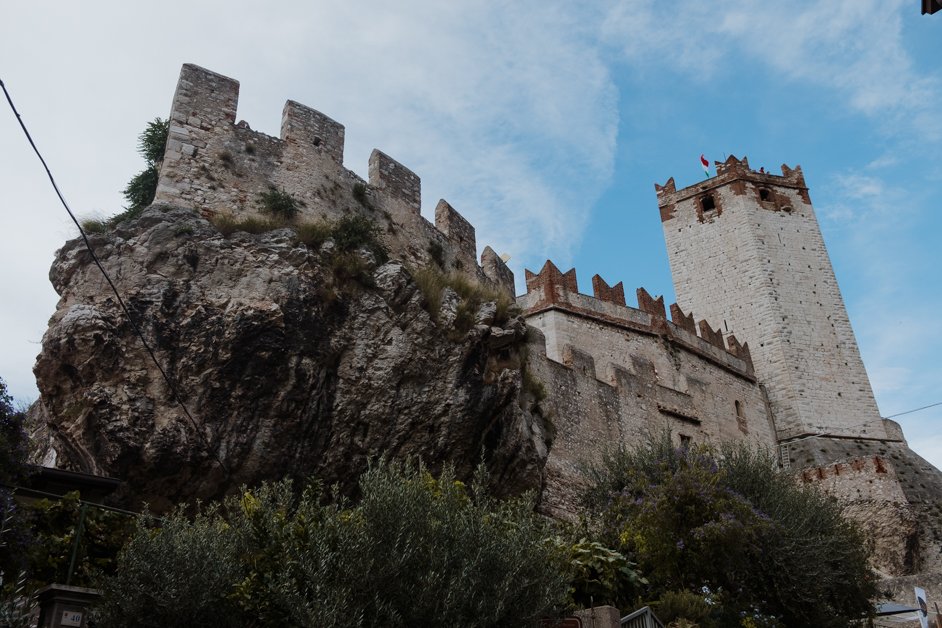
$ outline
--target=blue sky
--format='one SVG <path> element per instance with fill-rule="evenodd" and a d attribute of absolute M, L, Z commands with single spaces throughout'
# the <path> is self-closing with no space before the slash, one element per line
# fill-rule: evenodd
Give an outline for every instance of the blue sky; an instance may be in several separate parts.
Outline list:
<path fill-rule="evenodd" d="M 630 0 L 599 3 L 533 2 L 359 2 L 205 3 L 35 2 L 6 6 L 0 29 L 0 72 L 74 209 L 82 215 L 107 215 L 121 209 L 120 189 L 143 164 L 135 151 L 136 137 L 148 119 L 167 115 L 180 64 L 194 62 L 242 81 L 239 115 L 257 129 L 277 136 L 282 105 L 289 97 L 311 106 L 347 125 L 346 167 L 365 175 L 369 151 L 377 146 L 412 168 L 423 179 L 423 211 L 430 217 L 438 198 L 446 198 L 477 226 L 478 242 L 510 253 L 520 288 L 524 267 L 538 269 L 548 257 L 565 269 L 575 265 L 584 292 L 593 274 L 674 298 L 652 184 L 674 176 L 681 186 L 702 179 L 697 156 L 747 155 L 753 167 L 801 164 L 882 414 L 887 415 L 942 401 L 942 331 L 939 269 L 942 265 L 942 117 L 937 113 L 942 94 L 942 15 L 920 16 L 918 0 L 731 1 L 720 3 Z M 37 396 L 30 369 L 57 298 L 46 278 L 54 250 L 74 233 L 9 113 L 0 115 L 0 279 L 7 295 L 0 308 L 0 374 L 22 401 Z M 942 467 L 941 406 L 899 418 L 914 449 Z"/>

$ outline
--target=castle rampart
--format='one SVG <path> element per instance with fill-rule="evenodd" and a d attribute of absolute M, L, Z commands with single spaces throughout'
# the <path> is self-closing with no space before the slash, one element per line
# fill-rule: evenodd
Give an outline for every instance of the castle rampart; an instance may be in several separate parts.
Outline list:
<path fill-rule="evenodd" d="M 477 263 L 474 227 L 443 199 L 435 210 L 435 225 L 421 215 L 421 181 L 418 175 L 385 153 L 374 149 L 368 164 L 368 182 L 343 166 L 345 127 L 324 114 L 289 99 L 282 112 L 280 139 L 252 130 L 246 122 L 236 123 L 239 92 L 239 82 L 192 64 L 183 65 L 171 108 L 168 144 L 161 167 L 155 202 L 196 207 L 208 216 L 222 214 L 237 217 L 263 214 L 260 196 L 273 188 L 287 192 L 299 202 L 301 215 L 309 219 L 338 219 L 347 215 L 364 215 L 379 224 L 385 244 L 406 261 L 419 265 L 438 264 L 445 272 L 459 272 L 513 295 L 513 274 L 497 255 L 482 256 L 481 265 Z"/>
<path fill-rule="evenodd" d="M 608 445 L 641 439 L 644 434 L 668 428 L 678 437 L 696 442 L 748 441 L 769 448 L 775 447 L 775 433 L 763 391 L 755 379 L 747 348 L 733 340 L 726 346 L 721 335 L 698 337 L 692 315 L 683 314 L 676 305 L 671 308 L 678 323 L 668 320 L 663 297 L 654 298 L 641 288 L 637 291 L 639 308 L 626 307 L 622 283 L 610 287 L 600 276 L 593 277 L 594 296 L 579 294 L 575 271 L 562 272 L 549 260 L 539 273 L 526 272 L 528 292 L 517 300 L 533 333 L 528 366 L 545 386 L 548 398 L 540 405 L 548 410 L 557 432 L 547 464 L 546 510 L 559 514 L 569 512 L 575 498 L 573 479 L 579 477 L 579 466 L 592 462 Z"/>
<path fill-rule="evenodd" d="M 693 324 L 693 314 L 685 315 L 676 303 L 671 305 L 671 312 L 676 321 L 668 320 L 662 295 L 655 299 L 642 288 L 637 289 L 638 309 L 626 306 L 622 282 L 610 287 L 598 274 L 593 279 L 594 297 L 579 293 L 575 269 L 563 273 L 548 260 L 539 274 L 525 270 L 528 292 L 517 300 L 528 319 L 551 311 L 604 324 L 614 328 L 662 337 L 665 341 L 691 352 L 752 382 L 756 381 L 748 345 L 741 345 L 734 336 L 730 336 L 727 345 L 722 334 L 713 330 L 705 320 L 699 321 L 700 336 Z M 551 336 L 547 354 L 557 360 L 560 354 Z"/>
<path fill-rule="evenodd" d="M 862 521 L 884 520 L 883 532 L 872 535 L 886 547 L 878 564 L 894 573 L 942 569 L 937 539 L 942 537 L 937 522 L 901 536 L 899 526 L 918 521 L 940 502 L 942 475 L 908 449 L 898 425 L 880 419 L 814 214 L 802 168 L 782 166 L 780 175 L 751 169 L 747 160 L 731 157 L 716 165 L 717 176 L 678 190 L 673 178 L 655 188 L 679 303 L 666 307 L 663 298 L 637 290 L 637 307 L 628 307 L 622 282 L 611 285 L 597 275 L 592 278 L 593 296 L 579 293 L 575 269 L 564 273 L 548 261 L 539 273 L 526 272 L 527 293 L 517 299 L 530 328 L 526 373 L 545 388 L 545 394 L 522 394 L 552 426 L 544 472 L 543 511 L 560 515 L 575 512 L 582 471 L 608 448 L 636 441 L 646 433 L 668 427 L 679 441 L 712 442 L 737 441 L 779 450 L 783 465 L 850 502 Z M 280 138 L 259 133 L 237 119 L 239 82 L 190 64 L 183 66 L 171 110 L 168 144 L 160 170 L 156 202 L 197 208 L 210 217 L 223 214 L 238 218 L 263 214 L 260 196 L 275 187 L 300 201 L 302 218 L 336 220 L 346 216 L 364 216 L 378 224 L 389 251 L 408 263 L 461 273 L 513 295 L 514 275 L 492 248 L 484 247 L 478 265 L 475 228 L 445 199 L 434 208 L 434 224 L 421 215 L 421 180 L 414 171 L 377 149 L 369 157 L 367 181 L 344 167 L 344 126 L 327 116 L 292 100 L 282 110 Z M 892 545 L 902 537 L 919 540 L 912 548 Z"/>

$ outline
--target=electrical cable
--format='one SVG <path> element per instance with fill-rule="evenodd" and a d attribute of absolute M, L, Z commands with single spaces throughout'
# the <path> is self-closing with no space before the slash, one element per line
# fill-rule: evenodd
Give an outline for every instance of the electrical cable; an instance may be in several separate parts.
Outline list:
<path fill-rule="evenodd" d="M 163 378 L 175 402 L 182 410 L 194 429 L 207 452 L 211 454 L 225 474 L 229 476 L 229 470 L 219 457 L 217 451 L 211 447 L 202 430 L 184 403 L 163 367 L 159 363 L 155 354 L 131 314 L 123 299 L 95 253 L 82 226 L 73 213 L 56 183 L 49 167 L 38 149 L 14 104 L 4 82 L 0 78 L 0 87 L 3 91 L 7 101 L 27 139 L 43 166 L 50 181 L 61 203 L 78 229 L 80 234 L 93 261 L 104 277 L 110 287 L 133 330 L 142 343 L 147 352 Z"/>
<path fill-rule="evenodd" d="M 942 405 L 942 401 L 927 405 L 884 417 L 880 419 L 889 419 L 913 413 L 930 408 Z M 785 441 L 783 444 L 789 444 L 812 438 L 825 437 L 831 435 L 827 433 L 814 433 Z M 872 421 L 865 421 L 860 423 L 850 425 L 845 427 L 844 429 L 862 426 L 874 422 Z"/>
<path fill-rule="evenodd" d="M 137 512 L 86 500 L 80 499 L 76 500 L 80 504 L 107 511 L 122 514 L 139 518 L 146 518 L 160 521 L 164 521 L 163 517 L 158 517 L 148 513 Z M 59 501 L 65 501 L 65 495 L 35 489 L 0 483 L 0 486 L 10 489 L 15 494 L 22 494 L 26 496 L 38 496 Z"/>
<path fill-rule="evenodd" d="M 913 413 L 926 409 L 942 405 L 942 401 L 934 403 L 925 406 L 902 412 L 885 417 L 881 418 L 888 419 Z"/>

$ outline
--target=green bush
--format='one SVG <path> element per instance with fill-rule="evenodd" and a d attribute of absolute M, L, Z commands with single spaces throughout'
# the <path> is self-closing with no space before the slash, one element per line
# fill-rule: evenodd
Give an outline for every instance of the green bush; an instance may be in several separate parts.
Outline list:
<path fill-rule="evenodd" d="M 157 118 L 149 123 L 138 139 L 138 151 L 147 163 L 147 167 L 141 172 L 134 176 L 122 192 L 128 204 L 126 209 L 131 211 L 140 210 L 152 203 L 155 196 L 159 176 L 158 165 L 163 159 L 169 132 L 169 120 Z M 120 214 L 109 221 L 112 227 L 116 222 L 133 216 L 124 216 Z"/>
<path fill-rule="evenodd" d="M 708 620 L 713 610 L 711 604 L 706 601 L 703 596 L 689 591 L 668 591 L 663 593 L 654 607 L 657 617 L 662 621 L 668 624 L 677 620 L 685 620 L 696 623 Z"/>
<path fill-rule="evenodd" d="M 430 267 L 426 267 L 413 271 L 413 278 L 423 295 L 425 307 L 434 321 L 438 321 L 444 288 L 448 287 L 455 291 L 460 299 L 454 326 L 456 340 L 474 326 L 474 317 L 482 304 L 493 301 L 496 305 L 495 324 L 500 325 L 508 321 L 510 317 L 519 313 L 519 309 L 512 298 L 504 293 L 479 284 L 463 274 L 453 272 L 445 273 Z"/>
<path fill-rule="evenodd" d="M 140 209 L 148 206 L 154 201 L 159 175 L 158 168 L 154 165 L 150 165 L 144 170 L 133 177 L 122 192 L 128 204 L 127 209 L 132 210 Z M 122 220 L 124 218 L 119 218 L 115 222 Z"/>
<path fill-rule="evenodd" d="M 444 269 L 445 265 L 444 248 L 439 242 L 432 241 L 427 248 L 429 255 L 439 268 Z"/>
<path fill-rule="evenodd" d="M 331 237 L 332 227 L 329 223 L 320 221 L 302 223 L 295 226 L 298 242 L 304 244 L 313 250 L 318 248 Z"/>
<path fill-rule="evenodd" d="M 56 500 L 42 499 L 23 504 L 21 508 L 23 517 L 30 529 L 33 537 L 25 552 L 29 589 L 35 589 L 53 582 L 69 583 L 78 586 L 93 586 L 101 576 L 114 572 L 118 553 L 131 536 L 137 522 L 133 516 L 97 508 L 90 505 L 85 507 L 83 517 L 79 493 L 75 490 Z M 74 549 L 75 553 L 74 570 L 69 573 Z M 75 542 L 81 520 L 81 532 L 77 546 Z"/>
<path fill-rule="evenodd" d="M 331 236 L 340 251 L 350 252 L 360 248 L 366 248 L 372 252 L 378 263 L 383 264 L 388 258 L 388 254 L 379 241 L 379 231 L 375 223 L 366 217 L 358 216 L 345 216 L 332 226 Z"/>
<path fill-rule="evenodd" d="M 611 605 L 621 608 L 627 608 L 647 581 L 641 577 L 634 564 L 621 553 L 608 547 L 597 541 L 582 538 L 568 547 L 569 562 L 572 569 L 571 594 L 573 605 L 577 608 L 587 608 L 600 605 Z"/>
<path fill-rule="evenodd" d="M 25 414 L 15 408 L 4 381 L 0 378 L 0 576 L 6 576 L 7 587 L 12 582 L 11 577 L 16 575 L 27 566 L 25 555 L 31 541 L 28 524 L 18 503 L 14 501 L 12 491 L 8 487 L 18 485 L 28 475 L 28 436 L 24 428 Z"/>
<path fill-rule="evenodd" d="M 190 521 L 180 510 L 167 517 L 158 528 L 153 528 L 154 522 L 142 521 L 133 537 L 120 555 L 116 573 L 105 581 L 103 600 L 96 610 L 99 626 L 133 626 L 149 627 L 213 625 L 218 626 L 249 625 L 240 621 L 239 607 L 230 595 L 247 570 L 240 560 L 236 537 L 215 511 L 211 509 Z"/>
<path fill-rule="evenodd" d="M 352 187 L 352 197 L 365 208 L 371 210 L 375 209 L 369 199 L 367 186 L 363 183 L 357 182 Z"/>
<path fill-rule="evenodd" d="M 867 563 L 866 545 L 859 528 L 842 518 L 837 502 L 812 488 L 798 483 L 791 475 L 778 472 L 773 455 L 745 446 L 675 448 L 668 433 L 634 446 L 613 451 L 591 473 L 592 487 L 585 497 L 587 507 L 601 513 L 596 523 L 603 542 L 635 558 L 650 581 L 648 596 L 655 599 L 671 591 L 707 591 L 716 604 L 712 619 L 718 625 L 737 625 L 745 617 L 755 625 L 842 626 L 868 615 L 877 592 L 875 578 Z"/>
<path fill-rule="evenodd" d="M 286 191 L 272 187 L 265 192 L 258 195 L 258 203 L 264 212 L 276 218 L 286 220 L 292 220 L 297 216 L 303 203 L 295 198 Z"/>
<path fill-rule="evenodd" d="M 222 513 L 211 510 L 190 522 L 177 513 L 158 530 L 141 529 L 122 554 L 117 575 L 106 581 L 101 625 L 198 625 L 202 624 L 274 626 L 522 626 L 559 609 L 565 602 L 568 585 L 566 556 L 553 541 L 549 524 L 534 512 L 531 500 L 498 501 L 483 493 L 483 477 L 469 490 L 446 469 L 437 480 L 420 464 L 380 464 L 367 471 L 360 480 L 361 499 L 356 505 L 340 500 L 325 506 L 322 491 L 312 485 L 298 495 L 289 481 L 267 485 L 227 501 Z"/>

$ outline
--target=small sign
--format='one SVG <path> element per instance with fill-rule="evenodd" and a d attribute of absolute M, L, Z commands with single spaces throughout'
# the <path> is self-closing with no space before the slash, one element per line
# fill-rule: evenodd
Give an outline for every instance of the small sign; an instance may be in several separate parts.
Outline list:
<path fill-rule="evenodd" d="M 78 627 L 82 627 L 83 613 L 72 611 L 63 611 L 60 626 Z"/>
<path fill-rule="evenodd" d="M 917 613 L 922 628 L 928 628 L 928 614 L 927 599 L 925 590 L 919 587 L 915 587 L 915 592 L 916 602 L 918 609 Z"/>

